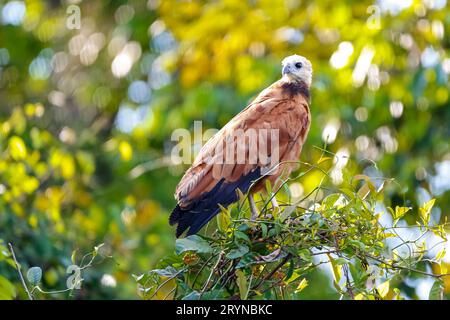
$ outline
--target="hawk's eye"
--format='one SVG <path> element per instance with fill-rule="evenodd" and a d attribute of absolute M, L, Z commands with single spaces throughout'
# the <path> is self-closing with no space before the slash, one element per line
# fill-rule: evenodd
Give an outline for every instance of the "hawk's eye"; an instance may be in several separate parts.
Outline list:
<path fill-rule="evenodd" d="M 302 67 L 302 63 L 301 62 L 297 62 L 295 65 L 296 68 L 299 69 Z"/>

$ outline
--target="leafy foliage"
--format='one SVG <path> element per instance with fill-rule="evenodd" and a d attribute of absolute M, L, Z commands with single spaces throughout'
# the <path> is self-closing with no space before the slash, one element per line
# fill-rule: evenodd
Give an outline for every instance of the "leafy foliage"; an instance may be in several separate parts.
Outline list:
<path fill-rule="evenodd" d="M 423 216 L 413 225 L 397 226 L 411 208 L 397 207 L 393 209 L 383 204 L 384 192 L 390 181 L 384 180 L 378 189 L 369 178 L 358 176 L 338 189 L 334 190 L 319 186 L 314 192 L 295 202 L 284 202 L 281 210 L 269 206 L 271 195 L 260 200 L 260 217 L 253 222 L 243 197 L 233 210 L 223 210 L 216 220 L 220 227 L 209 237 L 191 236 L 177 240 L 175 255 L 163 259 L 159 264 L 160 269 L 154 270 L 135 278 L 143 298 L 176 299 L 298 299 L 309 284 L 308 278 L 323 265 L 328 265 L 333 276 L 333 285 L 338 295 L 353 299 L 400 299 L 405 298 L 396 286 L 401 285 L 401 279 L 410 275 L 435 278 L 435 283 L 430 292 L 430 299 L 442 299 L 444 289 L 442 279 L 447 275 L 441 253 L 432 259 L 426 257 L 429 253 L 422 240 L 429 232 L 439 236 L 443 242 L 447 242 L 446 225 L 432 225 Z M 398 232 L 403 228 L 415 229 L 418 234 L 412 239 L 404 239 Z M 418 208 L 419 212 L 431 211 L 433 200 Z M 312 174 L 316 171 L 326 172 L 327 167 L 314 167 L 305 174 Z M 437 272 L 427 272 L 434 264 L 444 268 Z M 318 192 L 327 193 L 322 200 L 317 201 Z M 287 199 L 280 191 L 277 196 Z"/>

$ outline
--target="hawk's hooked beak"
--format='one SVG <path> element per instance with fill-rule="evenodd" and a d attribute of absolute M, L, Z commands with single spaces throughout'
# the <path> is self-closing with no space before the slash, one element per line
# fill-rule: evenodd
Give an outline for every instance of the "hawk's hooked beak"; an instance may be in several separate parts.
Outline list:
<path fill-rule="evenodd" d="M 289 65 L 284 65 L 282 69 L 282 75 L 286 75 L 286 74 L 290 73 L 290 69 Z"/>

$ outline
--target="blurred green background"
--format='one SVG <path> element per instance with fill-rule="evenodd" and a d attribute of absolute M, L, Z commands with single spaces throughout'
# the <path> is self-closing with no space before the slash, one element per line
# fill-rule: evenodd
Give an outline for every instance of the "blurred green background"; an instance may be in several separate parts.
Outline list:
<path fill-rule="evenodd" d="M 307 57 L 314 66 L 311 109 L 313 118 L 310 134 L 301 159 L 314 164 L 321 153 L 315 145 L 350 158 L 348 162 L 334 164 L 333 184 L 342 183 L 342 171 L 394 178 L 400 187 L 388 190 L 388 204 L 417 206 L 432 198 L 437 197 L 433 220 L 442 222 L 450 213 L 450 114 L 448 77 L 450 72 L 450 10 L 446 0 L 362 1 L 236 0 L 199 1 L 155 0 L 142 1 L 0 1 L 0 277 L 0 289 L 12 282 L 20 298 L 26 298 L 7 253 L 6 242 L 12 242 L 22 267 L 40 266 L 44 271 L 42 287 L 48 290 L 65 289 L 73 250 L 81 256 L 102 242 L 112 257 L 84 271 L 82 288 L 73 292 L 73 299 L 138 299 L 133 275 L 152 269 L 159 259 L 174 251 L 174 230 L 168 226 L 168 215 L 175 204 L 172 192 L 187 166 L 171 164 L 171 133 L 178 128 L 193 130 L 194 120 L 201 120 L 203 129 L 220 128 L 258 93 L 280 77 L 282 57 L 296 53 Z M 337 298 L 325 269 L 314 275 L 304 293 L 304 298 Z M 321 174 L 312 174 L 289 185 L 294 198 L 309 193 L 319 182 Z M 425 284 L 411 284 L 408 293 L 412 298 L 424 298 L 430 288 Z M 43 298 L 68 298 L 68 294 L 39 296 Z"/>

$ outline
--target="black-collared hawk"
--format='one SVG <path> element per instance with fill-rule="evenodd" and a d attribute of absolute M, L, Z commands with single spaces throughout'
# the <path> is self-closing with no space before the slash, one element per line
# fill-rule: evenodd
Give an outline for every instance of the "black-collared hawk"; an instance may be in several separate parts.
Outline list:
<path fill-rule="evenodd" d="M 244 194 L 248 192 L 252 219 L 258 215 L 252 194 L 264 188 L 266 178 L 273 184 L 281 175 L 286 176 L 295 168 L 310 127 L 311 117 L 309 108 L 312 65 L 305 57 L 293 55 L 282 60 L 282 78 L 264 90 L 243 110 L 232 119 L 203 146 L 192 165 L 187 171 L 176 188 L 175 197 L 178 202 L 169 219 L 170 225 L 177 224 L 176 236 L 195 234 L 223 208 L 239 200 L 238 189 Z M 272 205 L 277 206 L 275 198 Z"/>

